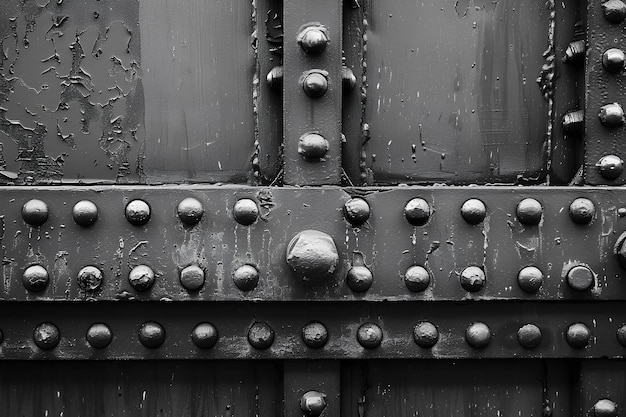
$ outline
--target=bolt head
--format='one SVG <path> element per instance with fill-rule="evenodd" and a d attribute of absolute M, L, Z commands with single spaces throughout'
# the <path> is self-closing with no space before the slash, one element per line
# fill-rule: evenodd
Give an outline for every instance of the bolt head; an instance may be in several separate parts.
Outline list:
<path fill-rule="evenodd" d="M 585 266 L 579 265 L 570 269 L 567 274 L 567 282 L 570 287 L 574 290 L 579 291 L 585 291 L 591 288 L 594 284 L 595 278 L 593 272 L 590 268 Z"/>
<path fill-rule="evenodd" d="M 481 223 L 485 219 L 486 215 L 486 206 L 481 200 L 477 199 L 469 199 L 465 201 L 461 208 L 461 214 L 464 220 L 468 223 L 474 225 Z"/>
<path fill-rule="evenodd" d="M 60 332 L 58 328 L 53 324 L 48 322 L 44 322 L 39 325 L 34 329 L 33 338 L 36 345 L 41 349 L 48 350 L 52 349 L 58 345 L 60 341 Z"/>
<path fill-rule="evenodd" d="M 138 265 L 131 270 L 128 277 L 129 282 L 132 287 L 137 291 L 145 291 L 151 288 L 155 281 L 155 276 L 153 270 L 149 267 L 145 265 Z"/>
<path fill-rule="evenodd" d="M 602 177 L 606 179 L 611 180 L 618 178 L 622 174 L 623 170 L 623 165 L 624 163 L 622 159 L 615 155 L 606 155 L 600 159 L 596 165 Z"/>
<path fill-rule="evenodd" d="M 180 276 L 179 278 L 182 286 L 189 291 L 197 291 L 204 285 L 205 281 L 205 275 L 204 270 L 197 265 L 191 265 L 186 267 L 180 272 Z"/>
<path fill-rule="evenodd" d="M 311 72 L 305 76 L 302 83 L 303 89 L 306 95 L 312 98 L 318 98 L 322 96 L 327 92 L 328 88 L 328 81 L 327 77 L 323 74 L 319 72 Z"/>
<path fill-rule="evenodd" d="M 125 215 L 128 222 L 136 226 L 140 226 L 145 224 L 149 221 L 151 212 L 150 206 L 146 202 L 142 200 L 134 200 L 129 202 L 125 210 Z"/>
<path fill-rule="evenodd" d="M 153 321 L 149 321 L 142 324 L 139 330 L 138 336 L 141 343 L 146 347 L 152 349 L 160 347 L 164 342 L 166 337 L 166 333 L 164 328 L 157 322 Z"/>
<path fill-rule="evenodd" d="M 328 330 L 322 323 L 318 322 L 311 322 L 304 326 L 302 330 L 302 340 L 308 347 L 313 348 L 320 348 L 324 346 L 327 342 L 328 338 Z"/>
<path fill-rule="evenodd" d="M 34 227 L 38 227 L 42 225 L 48 220 L 49 212 L 47 204 L 41 200 L 37 199 L 32 199 L 25 203 L 22 208 L 22 217 L 25 222 L 30 225 Z"/>
<path fill-rule="evenodd" d="M 346 280 L 348 285 L 352 291 L 357 292 L 364 292 L 368 290 L 371 286 L 373 282 L 373 274 L 367 267 L 363 266 L 353 266 L 348 272 Z"/>
<path fill-rule="evenodd" d="M 581 136 L 584 132 L 584 111 L 580 110 L 576 110 L 566 113 L 563 117 L 562 122 L 562 126 L 565 133 L 569 135 L 577 136 Z"/>
<path fill-rule="evenodd" d="M 84 227 L 88 227 L 95 223 L 98 218 L 98 209 L 96 205 L 92 202 L 88 200 L 82 200 L 75 204 L 72 211 L 73 219 L 77 225 Z"/>
<path fill-rule="evenodd" d="M 96 323 L 89 327 L 86 336 L 86 338 L 91 347 L 98 349 L 102 349 L 107 347 L 111 343 L 113 335 L 111 329 L 106 324 L 102 323 Z"/>
<path fill-rule="evenodd" d="M 413 292 L 421 292 L 425 291 L 428 287 L 431 279 L 430 274 L 427 269 L 419 265 L 415 265 L 408 268 L 404 276 L 404 282 L 407 289 Z"/>
<path fill-rule="evenodd" d="M 370 216 L 370 208 L 368 203 L 362 198 L 352 198 L 344 204 L 344 216 L 349 223 L 354 226 L 360 226 L 368 220 Z"/>
<path fill-rule="evenodd" d="M 233 273 L 233 280 L 235 284 L 240 290 L 245 292 L 250 291 L 256 288 L 258 284 L 259 280 L 259 272 L 254 266 L 250 265 L 243 265 L 235 270 Z"/>
<path fill-rule="evenodd" d="M 431 210 L 429 205 L 427 201 L 421 198 L 414 198 L 407 203 L 405 207 L 404 212 L 406 218 L 409 223 L 415 226 L 420 226 L 425 225 L 428 221 L 431 214 Z"/>
<path fill-rule="evenodd" d="M 542 338 L 542 333 L 539 327 L 533 324 L 527 324 L 521 327 L 520 327 L 517 333 L 518 342 L 525 348 L 529 349 L 533 349 L 537 347 L 541 344 Z"/>
<path fill-rule="evenodd" d="M 605 17 L 609 22 L 614 23 L 620 23 L 626 19 L 626 5 L 620 0 L 609 0 L 601 4 Z"/>
<path fill-rule="evenodd" d="M 542 272 L 539 268 L 532 266 L 527 266 L 522 269 L 518 274 L 518 284 L 523 291 L 530 293 L 536 293 L 543 284 L 544 276 Z"/>
<path fill-rule="evenodd" d="M 101 286 L 103 279 L 103 275 L 100 269 L 96 267 L 92 266 L 86 266 L 79 271 L 77 275 L 77 281 L 79 286 L 81 290 L 86 291 L 95 291 Z"/>
<path fill-rule="evenodd" d="M 531 226 L 538 225 L 541 220 L 543 212 L 543 208 L 540 203 L 536 200 L 532 198 L 526 198 L 519 202 L 516 209 L 516 214 L 519 221 L 523 224 Z"/>
<path fill-rule="evenodd" d="M 601 399 L 594 404 L 593 411 L 594 417 L 618 417 L 618 408 L 617 404 L 613 401 L 609 399 Z"/>
<path fill-rule="evenodd" d="M 566 333 L 566 339 L 569 345 L 574 348 L 579 349 L 585 348 L 589 344 L 591 337 L 591 332 L 588 326 L 582 323 L 576 323 L 569 326 Z"/>
<path fill-rule="evenodd" d="M 248 332 L 248 340 L 251 346 L 257 349 L 261 350 L 268 349 L 272 344 L 274 340 L 274 331 L 268 324 L 259 322 L 255 322 L 250 328 Z"/>
<path fill-rule="evenodd" d="M 357 340 L 361 346 L 367 349 L 372 349 L 377 348 L 381 344 L 383 337 L 383 333 L 381 328 L 377 324 L 371 323 L 365 323 L 360 326 L 357 332 Z"/>
<path fill-rule="evenodd" d="M 486 347 L 490 343 L 491 339 L 491 333 L 489 327 L 485 323 L 479 322 L 475 322 L 469 326 L 466 330 L 465 338 L 467 343 L 471 346 L 478 349 Z"/>
<path fill-rule="evenodd" d="M 586 198 L 577 198 L 570 204 L 569 211 L 570 218 L 577 224 L 586 224 L 590 223 L 593 218 L 595 214 L 595 207 L 592 201 Z"/>
<path fill-rule="evenodd" d="M 342 70 L 342 89 L 344 94 L 351 90 L 355 87 L 356 83 L 356 77 L 351 69 L 343 65 Z"/>
<path fill-rule="evenodd" d="M 329 41 L 327 33 L 323 28 L 317 27 L 308 27 L 303 30 L 298 36 L 298 42 L 303 50 L 308 54 L 318 54 L 324 51 Z"/>
<path fill-rule="evenodd" d="M 471 266 L 464 269 L 461 273 L 460 278 L 460 282 L 463 289 L 469 292 L 477 292 L 481 290 L 484 286 L 486 282 L 486 277 L 484 271 L 480 268 L 475 266 Z"/>
<path fill-rule="evenodd" d="M 617 103 L 610 103 L 612 104 L 607 104 L 601 107 L 599 114 L 599 118 L 602 125 L 608 128 L 616 128 L 622 126 L 624 123 L 624 113 L 622 107 Z"/>
<path fill-rule="evenodd" d="M 178 204 L 177 208 L 177 212 L 178 216 L 182 223 L 188 226 L 192 226 L 198 223 L 201 219 L 204 213 L 204 209 L 202 203 L 198 200 L 194 198 L 189 197 L 184 199 Z"/>
<path fill-rule="evenodd" d="M 624 52 L 620 49 L 615 48 L 611 48 L 604 52 L 602 58 L 602 64 L 604 69 L 608 72 L 613 73 L 621 72 L 624 68 L 626 58 Z"/>
<path fill-rule="evenodd" d="M 413 330 L 413 335 L 415 343 L 419 346 L 423 348 L 431 348 L 438 342 L 439 338 L 439 333 L 437 327 L 433 324 L 429 322 L 421 322 L 416 325 Z"/>
<path fill-rule="evenodd" d="M 259 215 L 259 210 L 256 202 L 250 199 L 246 198 L 242 198 L 235 203 L 233 210 L 233 216 L 235 220 L 239 223 L 243 225 L 250 225 L 254 223 L 257 219 Z"/>
<path fill-rule="evenodd" d="M 317 391 L 308 391 L 301 397 L 300 404 L 300 408 L 303 413 L 307 416 L 312 417 L 319 416 L 323 412 L 327 405 L 326 402 L 326 395 Z"/>
<path fill-rule="evenodd" d="M 216 344 L 218 340 L 219 336 L 216 327 L 211 324 L 212 323 L 200 323 L 193 328 L 191 337 L 194 344 L 199 348 L 204 349 L 208 349 L 213 348 Z"/>
<path fill-rule="evenodd" d="M 32 265 L 25 270 L 22 277 L 22 282 L 24 286 L 28 291 L 33 292 L 40 292 L 44 290 L 48 285 L 49 281 L 49 276 L 47 270 L 43 266 L 39 265 Z"/>
<path fill-rule="evenodd" d="M 306 230 L 297 234 L 288 244 L 286 255 L 286 262 L 294 273 L 294 275 L 306 283 L 319 283 L 329 281 L 334 275 L 339 259 L 336 246 L 331 236 L 325 233 L 313 230 Z"/>
<path fill-rule="evenodd" d="M 298 153 L 307 160 L 319 160 L 325 157 L 329 149 L 329 142 L 322 136 L 316 133 L 307 133 L 300 138 L 298 148 Z"/>

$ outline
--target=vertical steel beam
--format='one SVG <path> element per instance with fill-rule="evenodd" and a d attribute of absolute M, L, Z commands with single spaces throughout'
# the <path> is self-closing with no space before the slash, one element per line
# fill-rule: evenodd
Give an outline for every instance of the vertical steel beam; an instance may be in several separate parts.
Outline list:
<path fill-rule="evenodd" d="M 284 2 L 284 58 L 283 98 L 284 146 L 284 183 L 294 185 L 312 185 L 339 184 L 341 176 L 341 118 L 342 80 L 341 76 L 342 58 L 342 0 L 289 0 Z M 302 46 L 302 33 L 308 28 L 319 29 L 329 41 L 323 48 L 319 44 L 308 52 Z M 308 95 L 303 84 L 308 77 L 310 89 Z M 327 90 L 317 98 L 310 96 L 322 93 L 326 81 Z M 317 34 L 312 34 L 311 40 Z"/>
<path fill-rule="evenodd" d="M 340 415 L 340 361 L 285 361 L 284 366 L 284 417 L 305 417 L 324 416 L 332 417 Z"/>

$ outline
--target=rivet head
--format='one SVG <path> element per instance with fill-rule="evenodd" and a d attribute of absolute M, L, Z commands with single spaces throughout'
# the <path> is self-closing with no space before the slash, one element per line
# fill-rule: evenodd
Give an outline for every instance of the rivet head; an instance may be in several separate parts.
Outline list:
<path fill-rule="evenodd" d="M 182 286 L 189 291 L 196 291 L 200 289 L 205 283 L 205 275 L 204 270 L 197 265 L 191 265 L 184 268 L 180 273 L 179 278 Z"/>
<path fill-rule="evenodd" d="M 572 136 L 579 137 L 584 133 L 584 110 L 575 110 L 567 113 L 563 116 L 562 122 L 562 126 L 565 133 Z"/>
<path fill-rule="evenodd" d="M 266 77 L 266 81 L 271 90 L 278 93 L 282 92 L 283 84 L 284 73 L 283 66 L 274 66 L 268 73 Z"/>
<path fill-rule="evenodd" d="M 128 222 L 134 225 L 139 226 L 146 224 L 149 221 L 151 212 L 150 206 L 143 200 L 134 200 L 129 202 L 125 210 L 125 215 Z"/>
<path fill-rule="evenodd" d="M 319 160 L 325 157 L 329 149 L 329 143 L 322 135 L 315 133 L 308 133 L 301 136 L 299 140 L 298 149 L 299 154 L 304 158 L 311 161 Z"/>
<path fill-rule="evenodd" d="M 204 209 L 202 203 L 198 200 L 194 198 L 189 197 L 184 199 L 178 204 L 177 209 L 177 213 L 179 218 L 184 225 L 192 226 L 198 223 L 202 218 L 204 213 Z"/>
<path fill-rule="evenodd" d="M 362 198 L 352 198 L 345 203 L 343 212 L 346 219 L 351 225 L 356 226 L 360 226 L 368 220 L 370 216 L 370 208 L 368 203 Z"/>
<path fill-rule="evenodd" d="M 569 326 L 566 332 L 566 339 L 569 345 L 574 348 L 581 349 L 586 347 L 590 341 L 591 337 L 591 332 L 588 326 L 582 323 L 576 323 Z"/>
<path fill-rule="evenodd" d="M 381 344 L 383 337 L 383 333 L 381 328 L 377 324 L 371 323 L 365 323 L 360 326 L 357 332 L 357 339 L 360 345 L 366 349 L 370 349 L 377 348 Z"/>
<path fill-rule="evenodd" d="M 600 111 L 598 116 L 602 125 L 609 128 L 614 128 L 622 126 L 624 123 L 624 113 L 622 107 L 617 103 L 610 103 L 612 104 L 607 104 L 601 107 Z"/>
<path fill-rule="evenodd" d="M 516 214 L 519 221 L 523 224 L 532 226 L 540 223 L 542 216 L 543 212 L 543 208 L 541 204 L 536 199 L 530 198 L 526 198 L 519 202 L 516 209 Z"/>
<path fill-rule="evenodd" d="M 47 270 L 43 266 L 39 265 L 32 265 L 25 270 L 22 277 L 22 282 L 24 286 L 28 291 L 33 292 L 39 292 L 44 290 L 48 286 L 49 280 L 49 276 Z"/>
<path fill-rule="evenodd" d="M 601 158 L 596 165 L 601 176 L 606 179 L 611 180 L 618 178 L 622 174 L 623 170 L 624 161 L 619 157 L 615 155 L 606 155 Z"/>
<path fill-rule="evenodd" d="M 532 349 L 537 347 L 541 344 L 542 338 L 542 333 L 539 327 L 533 324 L 527 324 L 521 327 L 520 327 L 517 333 L 518 343 L 525 348 Z"/>
<path fill-rule="evenodd" d="M 466 330 L 465 337 L 467 343 L 471 346 L 475 348 L 484 348 L 490 343 L 491 339 L 491 332 L 489 328 L 485 323 L 479 322 L 475 322 L 469 326 Z"/>
<path fill-rule="evenodd" d="M 304 326 L 302 330 L 302 339 L 304 343 L 308 346 L 312 348 L 320 348 L 324 346 L 327 342 L 328 338 L 328 330 L 322 323 L 318 322 L 311 322 Z"/>
<path fill-rule="evenodd" d="M 327 281 L 333 277 L 339 260 L 337 249 L 332 237 L 325 233 L 314 230 L 306 230 L 297 234 L 288 244 L 286 254 L 286 261 L 296 277 L 307 283 L 318 283 Z"/>
<path fill-rule="evenodd" d="M 192 331 L 191 337 L 194 344 L 199 348 L 204 349 L 208 349 L 213 348 L 216 344 L 219 337 L 218 332 L 216 328 L 213 324 L 206 322 L 197 324 Z"/>
<path fill-rule="evenodd" d="M 166 333 L 164 328 L 157 322 L 153 321 L 149 321 L 142 324 L 139 330 L 138 337 L 142 345 L 148 348 L 154 349 L 160 347 L 164 342 L 166 337 Z"/>
<path fill-rule="evenodd" d="M 76 203 L 73 208 L 72 213 L 74 222 L 78 225 L 84 227 L 88 227 L 95 223 L 98 218 L 98 209 L 96 205 L 91 201 L 87 200 L 83 200 Z"/>
<path fill-rule="evenodd" d="M 568 284 L 573 290 L 580 291 L 585 291 L 591 288 L 594 284 L 595 278 L 592 270 L 586 266 L 580 265 L 572 267 L 568 272 L 566 278 Z"/>
<path fill-rule="evenodd" d="M 96 267 L 92 266 L 86 266 L 79 271 L 77 275 L 77 281 L 79 286 L 81 290 L 86 291 L 94 291 L 98 289 L 101 285 L 103 280 L 103 275 L 101 270 Z"/>
<path fill-rule="evenodd" d="M 430 274 L 427 269 L 419 265 L 415 265 L 408 268 L 404 276 L 404 282 L 407 289 L 413 292 L 421 292 L 425 291 L 428 287 L 431 279 Z"/>
<path fill-rule="evenodd" d="M 429 322 L 421 322 L 416 325 L 413 330 L 413 336 L 415 343 L 419 346 L 423 348 L 431 348 L 438 342 L 439 338 L 439 333 L 437 327 L 433 324 Z"/>
<path fill-rule="evenodd" d="M 326 402 L 326 395 L 317 391 L 308 391 L 301 397 L 300 404 L 300 408 L 303 413 L 307 416 L 313 417 L 321 415 L 327 405 Z"/>
<path fill-rule="evenodd" d="M 45 350 L 49 350 L 55 347 L 59 344 L 61 335 L 58 327 L 53 324 L 48 322 L 44 322 L 39 325 L 34 329 L 33 338 L 36 345 L 40 348 Z"/>
<path fill-rule="evenodd" d="M 611 48 L 604 52 L 602 58 L 602 64 L 604 69 L 608 72 L 613 73 L 621 72 L 624 68 L 626 58 L 624 53 L 622 50 L 615 48 Z"/>
<path fill-rule="evenodd" d="M 474 225 L 481 223 L 485 219 L 486 215 L 486 206 L 481 200 L 477 199 L 469 199 L 465 201 L 461 208 L 461 214 L 464 220 L 468 223 Z"/>
<path fill-rule="evenodd" d="M 324 28 L 312 26 L 313 27 L 307 27 L 298 34 L 297 40 L 302 49 L 308 54 L 318 54 L 324 51 L 329 41 L 327 32 Z"/>
<path fill-rule="evenodd" d="M 49 212 L 47 204 L 41 200 L 37 199 L 32 199 L 25 203 L 22 208 L 22 217 L 25 222 L 30 225 L 36 227 L 43 225 L 47 221 L 49 214 Z"/>
<path fill-rule="evenodd" d="M 368 290 L 371 286 L 373 282 L 373 274 L 367 267 L 363 266 L 354 266 L 348 271 L 346 280 L 348 285 L 352 291 L 357 292 L 364 292 Z"/>
<path fill-rule="evenodd" d="M 257 287 L 259 280 L 259 273 L 256 267 L 247 264 L 239 267 L 233 272 L 233 280 L 235 284 L 240 290 L 245 292 L 250 291 Z"/>
<path fill-rule="evenodd" d="M 304 76 L 302 83 L 303 89 L 306 95 L 312 98 L 317 98 L 323 96 L 327 92 L 328 88 L 328 80 L 325 74 L 318 72 L 311 72 Z"/>
<path fill-rule="evenodd" d="M 460 282 L 463 289 L 469 292 L 477 292 L 481 290 L 484 286 L 486 282 L 486 277 L 484 271 L 480 268 L 475 266 L 471 266 L 464 269 L 461 273 L 460 278 Z"/>
<path fill-rule="evenodd" d="M 620 23 L 626 19 L 626 5 L 620 0 L 608 0 L 601 4 L 605 17 L 609 22 L 614 23 Z"/>
<path fill-rule="evenodd" d="M 414 198 L 407 203 L 404 209 L 404 214 L 406 218 L 409 223 L 415 226 L 420 226 L 425 225 L 428 221 L 431 214 L 431 210 L 429 205 L 427 201 L 421 198 Z"/>
<path fill-rule="evenodd" d="M 616 333 L 616 337 L 619 343 L 624 347 L 626 347 L 626 324 L 624 324 L 618 329 Z"/>
<path fill-rule="evenodd" d="M 356 83 L 356 77 L 351 69 L 343 65 L 342 70 L 342 89 L 344 94 L 348 92 L 355 87 Z"/>
<path fill-rule="evenodd" d="M 91 347 L 98 349 L 102 349 L 107 347 L 111 342 L 113 337 L 111 329 L 106 324 L 102 323 L 96 323 L 91 325 L 87 331 L 86 338 Z"/>
<path fill-rule="evenodd" d="M 128 280 L 131 286 L 137 291 L 145 291 L 151 288 L 155 281 L 155 276 L 153 270 L 149 267 L 145 265 L 138 265 L 131 270 L 128 277 Z"/>
<path fill-rule="evenodd" d="M 590 200 L 586 198 L 577 198 L 570 204 L 569 211 L 570 218 L 577 224 L 586 224 L 590 223 L 593 218 L 595 214 L 595 207 L 594 203 Z"/>
<path fill-rule="evenodd" d="M 601 399 L 594 404 L 593 409 L 593 413 L 594 417 L 618 417 L 618 408 L 617 404 L 613 401 L 609 399 Z"/>
<path fill-rule="evenodd" d="M 575 40 L 577 41 L 570 42 L 565 52 L 565 56 L 563 58 L 563 62 L 570 65 L 575 65 L 580 66 L 584 63 L 585 53 L 585 40 Z"/>
<path fill-rule="evenodd" d="M 239 223 L 243 225 L 250 225 L 254 223 L 257 219 L 259 215 L 259 210 L 256 202 L 251 199 L 247 198 L 242 198 L 235 203 L 233 210 L 233 216 L 235 220 Z"/>
<path fill-rule="evenodd" d="M 532 266 L 527 266 L 520 270 L 517 278 L 518 284 L 522 290 L 528 293 L 536 293 L 543 284 L 544 276 L 542 272 L 539 268 Z"/>
<path fill-rule="evenodd" d="M 272 344 L 274 340 L 274 331 L 268 324 L 259 322 L 255 322 L 250 328 L 248 332 L 248 340 L 251 346 L 257 349 L 263 350 L 269 348 Z"/>

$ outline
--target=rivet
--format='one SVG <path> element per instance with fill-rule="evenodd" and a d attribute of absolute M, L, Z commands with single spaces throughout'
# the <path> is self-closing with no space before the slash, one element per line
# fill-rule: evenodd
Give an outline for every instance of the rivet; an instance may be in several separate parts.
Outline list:
<path fill-rule="evenodd" d="M 565 133 L 572 136 L 579 137 L 584 133 L 584 110 L 575 110 L 567 113 L 563 116 L 562 122 L 562 126 Z"/>
<path fill-rule="evenodd" d="M 308 160 L 319 160 L 325 157 L 329 149 L 329 143 L 322 135 L 315 133 L 306 133 L 300 137 L 298 147 L 298 153 L 304 158 Z"/>
<path fill-rule="evenodd" d="M 481 322 L 475 322 L 466 329 L 465 338 L 469 345 L 475 348 L 484 348 L 490 343 L 491 339 L 491 332 L 489 328 L 485 323 Z"/>
<path fill-rule="evenodd" d="M 357 332 L 357 339 L 360 345 L 366 349 L 370 349 L 377 348 L 381 344 L 383 337 L 383 333 L 381 328 L 377 324 L 371 323 L 365 323 L 360 326 Z"/>
<path fill-rule="evenodd" d="M 284 73 L 283 66 L 274 66 L 268 73 L 266 77 L 267 84 L 271 90 L 278 93 L 282 92 L 283 85 L 283 81 Z"/>
<path fill-rule="evenodd" d="M 261 350 L 269 348 L 272 344 L 274 340 L 274 331 L 268 324 L 259 322 L 255 322 L 250 328 L 248 332 L 248 340 L 250 345 L 257 349 L 261 349 Z"/>
<path fill-rule="evenodd" d="M 414 198 L 407 203 L 404 209 L 404 214 L 406 218 L 409 223 L 415 226 L 420 226 L 425 225 L 428 221 L 431 214 L 431 210 L 429 205 L 427 201 L 421 198 Z"/>
<path fill-rule="evenodd" d="M 624 347 L 626 347 L 626 324 L 624 324 L 617 330 L 616 335 L 618 342 Z"/>
<path fill-rule="evenodd" d="M 527 266 L 520 270 L 517 278 L 519 287 L 526 292 L 530 293 L 534 293 L 539 290 L 543 283 L 544 277 L 543 273 L 539 268 L 532 266 Z"/>
<path fill-rule="evenodd" d="M 484 286 L 486 282 L 486 277 L 484 271 L 480 268 L 476 266 L 471 266 L 466 268 L 461 272 L 460 279 L 461 286 L 468 292 L 477 292 L 481 290 Z"/>
<path fill-rule="evenodd" d="M 153 321 L 149 321 L 142 324 L 139 330 L 138 336 L 141 343 L 146 347 L 151 349 L 160 347 L 164 342 L 166 337 L 166 333 L 164 328 L 157 322 Z"/>
<path fill-rule="evenodd" d="M 348 92 L 354 88 L 356 84 L 356 77 L 351 69 L 343 65 L 342 70 L 342 89 L 344 94 Z"/>
<path fill-rule="evenodd" d="M 22 208 L 22 217 L 25 222 L 30 225 L 35 227 L 43 225 L 47 221 L 49 214 L 49 212 L 47 204 L 41 200 L 37 199 L 32 199 L 25 203 Z"/>
<path fill-rule="evenodd" d="M 111 343 L 113 335 L 111 329 L 106 324 L 102 323 L 96 323 L 91 325 L 87 331 L 86 338 L 91 347 L 98 349 L 102 349 L 107 347 Z"/>
<path fill-rule="evenodd" d="M 585 52 L 585 40 L 575 40 L 577 41 L 570 42 L 565 52 L 565 56 L 563 58 L 563 62 L 566 64 L 578 66 L 584 64 Z"/>
<path fill-rule="evenodd" d="M 624 52 L 620 49 L 614 48 L 606 50 L 603 54 L 602 59 L 602 63 L 603 67 L 607 72 L 612 73 L 616 73 L 622 71 L 624 68 L 626 58 Z"/>
<path fill-rule="evenodd" d="M 352 266 L 348 272 L 346 280 L 348 285 L 352 291 L 357 292 L 364 292 L 368 290 L 371 286 L 373 282 L 373 276 L 371 271 L 367 267 L 363 266 Z"/>
<path fill-rule="evenodd" d="M 620 0 L 608 0 L 601 4 L 605 17 L 609 21 L 613 23 L 621 23 L 626 17 L 626 5 Z"/>
<path fill-rule="evenodd" d="M 198 200 L 194 198 L 189 197 L 184 199 L 178 204 L 177 209 L 177 213 L 179 218 L 184 225 L 192 226 L 198 223 L 202 218 L 204 213 L 204 209 L 202 203 Z"/>
<path fill-rule="evenodd" d="M 603 178 L 610 180 L 616 179 L 622 174 L 623 170 L 623 166 L 624 162 L 621 158 L 615 155 L 606 155 L 601 158 L 596 165 L 599 171 Z"/>
<path fill-rule="evenodd" d="M 91 201 L 87 200 L 83 200 L 76 203 L 73 208 L 72 213 L 74 222 L 78 225 L 84 227 L 88 227 L 95 223 L 98 218 L 98 209 L 96 205 Z"/>
<path fill-rule="evenodd" d="M 32 265 L 25 270 L 22 277 L 22 282 L 24 286 L 28 291 L 33 292 L 39 292 L 44 290 L 48 286 L 49 280 L 49 276 L 47 270 L 43 266 L 39 265 Z"/>
<path fill-rule="evenodd" d="M 539 327 L 533 324 L 527 324 L 519 328 L 517 335 L 518 341 L 523 348 L 531 349 L 535 348 L 541 344 L 542 340 L 542 333 Z"/>
<path fill-rule="evenodd" d="M 34 329 L 33 338 L 36 345 L 40 348 L 46 350 L 52 349 L 58 345 L 60 341 L 60 332 L 57 326 L 53 324 L 48 322 L 44 322 L 39 325 Z"/>
<path fill-rule="evenodd" d="M 431 348 L 438 342 L 439 338 L 439 333 L 437 327 L 433 324 L 429 322 L 421 322 L 416 325 L 413 330 L 413 336 L 415 343 L 419 346 L 423 348 Z"/>
<path fill-rule="evenodd" d="M 205 281 L 205 275 L 204 270 L 197 265 L 191 265 L 186 267 L 180 272 L 180 276 L 179 278 L 182 286 L 189 291 L 197 291 L 204 285 Z"/>
<path fill-rule="evenodd" d="M 312 71 L 307 74 L 304 77 L 302 84 L 303 89 L 306 95 L 312 98 L 316 98 L 320 97 L 324 95 L 328 89 L 328 81 L 327 77 L 324 73 L 317 71 Z"/>
<path fill-rule="evenodd" d="M 198 347 L 202 349 L 208 349 L 213 348 L 216 344 L 219 337 L 218 332 L 215 326 L 207 322 L 197 324 L 192 331 L 191 337 L 194 344 Z"/>
<path fill-rule="evenodd" d="M 125 210 L 125 215 L 128 222 L 134 225 L 139 226 L 146 224 L 149 221 L 151 212 L 150 206 L 143 200 L 134 200 L 129 202 Z"/>
<path fill-rule="evenodd" d="M 574 348 L 581 349 L 587 346 L 591 338 L 591 331 L 585 324 L 581 323 L 576 323 L 569 326 L 566 333 L 566 339 L 569 345 Z"/>
<path fill-rule="evenodd" d="M 308 391 L 301 397 L 300 404 L 300 409 L 306 416 L 313 417 L 321 415 L 327 405 L 326 402 L 326 395 L 317 391 Z"/>
<path fill-rule="evenodd" d="M 586 198 L 577 198 L 570 204 L 569 211 L 570 218 L 577 224 L 586 224 L 590 223 L 593 218 L 595 214 L 595 207 L 592 201 Z"/>
<path fill-rule="evenodd" d="M 461 214 L 464 220 L 468 223 L 474 225 L 478 224 L 484 220 L 486 216 L 486 206 L 481 200 L 477 199 L 469 199 L 465 201 L 461 208 Z"/>
<path fill-rule="evenodd" d="M 415 265 L 408 268 L 404 276 L 404 281 L 405 285 L 410 291 L 415 292 L 422 292 L 428 288 L 431 279 L 430 274 L 423 266 Z"/>
<path fill-rule="evenodd" d="M 318 26 L 311 26 L 303 29 L 297 36 L 297 42 L 307 54 L 318 54 L 324 51 L 329 41 L 327 30 Z"/>
<path fill-rule="evenodd" d="M 578 265 L 570 269 L 567 274 L 567 282 L 570 287 L 571 288 L 577 291 L 585 291 L 589 289 L 593 286 L 595 279 L 594 275 L 590 268 L 582 265 Z"/>
<path fill-rule="evenodd" d="M 307 283 L 318 283 L 326 281 L 332 278 L 335 272 L 339 259 L 336 246 L 331 236 L 325 233 L 314 230 L 306 230 L 297 234 L 288 244 L 286 254 L 286 261 L 296 277 Z"/>
<path fill-rule="evenodd" d="M 518 219 L 522 224 L 529 225 L 538 225 L 541 220 L 543 212 L 543 208 L 539 202 L 535 199 L 531 198 L 526 198 L 519 202 L 516 209 L 516 214 Z"/>
<path fill-rule="evenodd" d="M 237 201 L 234 206 L 233 211 L 233 216 L 235 220 L 239 223 L 243 225 L 250 225 L 254 223 L 257 219 L 259 214 L 259 210 L 256 202 L 251 199 L 247 198 L 242 198 Z"/>
<path fill-rule="evenodd" d="M 318 322 L 311 322 L 304 326 L 302 330 L 302 339 L 304 343 L 308 346 L 312 348 L 320 348 L 324 346 L 327 342 L 328 338 L 328 330 L 322 323 Z"/>
<path fill-rule="evenodd" d="M 618 417 L 618 408 L 617 404 L 613 401 L 605 398 L 598 401 L 594 404 L 593 409 L 593 413 L 594 417 Z"/>
<path fill-rule="evenodd" d="M 608 128 L 616 128 L 622 126 L 624 123 L 624 113 L 622 107 L 617 103 L 610 103 L 612 104 L 607 104 L 601 107 L 600 111 L 598 116 L 602 125 Z"/>
<path fill-rule="evenodd" d="M 370 208 L 368 203 L 362 198 L 355 197 L 357 198 L 352 198 L 345 203 L 343 212 L 346 219 L 351 225 L 356 226 L 360 226 L 368 220 L 370 216 Z"/>
<path fill-rule="evenodd" d="M 153 286 L 155 280 L 155 276 L 153 270 L 149 267 L 145 265 L 138 265 L 131 270 L 128 277 L 128 280 L 132 287 L 137 291 L 145 291 L 149 289 Z"/>
<path fill-rule="evenodd" d="M 103 280 L 103 275 L 100 269 L 96 267 L 92 266 L 86 266 L 79 271 L 77 275 L 77 281 L 80 288 L 84 291 L 94 291 L 98 289 L 101 285 Z"/>
<path fill-rule="evenodd" d="M 235 284 L 240 290 L 245 292 L 250 291 L 257 287 L 259 280 L 259 272 L 254 266 L 246 264 L 237 268 L 233 273 L 233 280 Z"/>

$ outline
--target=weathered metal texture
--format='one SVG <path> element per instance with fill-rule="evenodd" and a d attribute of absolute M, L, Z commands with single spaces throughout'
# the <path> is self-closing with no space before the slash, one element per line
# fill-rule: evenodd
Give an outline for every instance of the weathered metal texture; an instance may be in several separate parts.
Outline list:
<path fill-rule="evenodd" d="M 283 92 L 284 152 L 284 183 L 295 185 L 339 184 L 341 175 L 341 147 L 342 141 L 341 120 L 342 98 L 342 1 L 328 0 L 312 2 L 304 0 L 285 1 L 283 14 L 284 28 L 283 63 L 284 67 Z M 326 34 L 327 44 L 321 51 L 306 51 L 301 45 L 303 32 L 312 28 Z M 302 140 L 309 134 L 318 134 L 327 141 L 326 146 L 318 147 L 319 152 L 307 153 L 307 147 L 302 147 Z"/>
<path fill-rule="evenodd" d="M 340 363 L 336 361 L 289 361 L 284 363 L 284 417 L 290 417 L 339 416 L 341 407 Z"/>
<path fill-rule="evenodd" d="M 588 416 L 597 417 L 615 417 L 623 414 L 626 403 L 626 362 L 622 361 L 610 360 L 585 360 L 581 361 L 577 387 L 579 391 L 577 396 L 578 400 L 576 405 L 574 417 L 584 417 Z"/>

